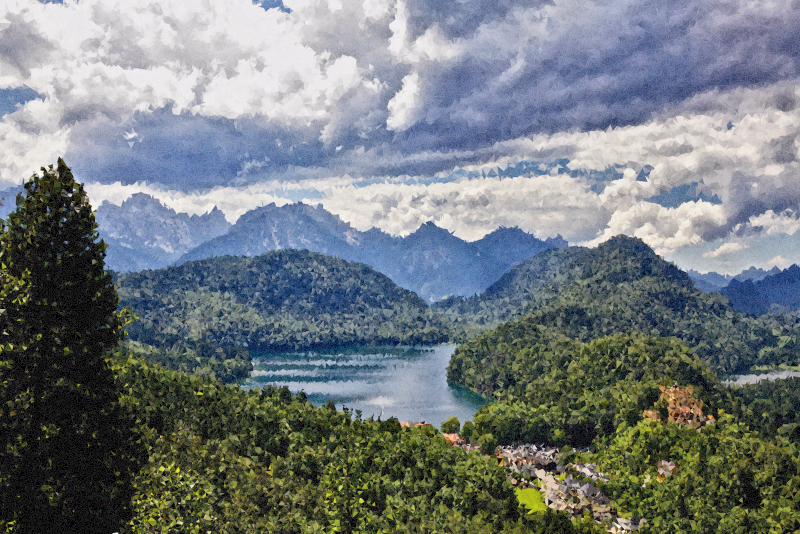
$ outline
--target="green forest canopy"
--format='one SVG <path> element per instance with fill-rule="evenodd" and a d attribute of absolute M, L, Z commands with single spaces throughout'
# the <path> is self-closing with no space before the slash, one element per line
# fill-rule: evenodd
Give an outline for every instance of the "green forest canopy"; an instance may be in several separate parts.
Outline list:
<path fill-rule="evenodd" d="M 736 311 L 723 295 L 696 290 L 686 273 L 660 258 L 642 240 L 619 235 L 593 249 L 575 248 L 545 251 L 512 270 L 483 294 L 469 299 L 453 299 L 437 304 L 435 308 L 456 324 L 457 338 L 465 340 L 495 327 L 510 319 L 523 324 L 548 326 L 571 339 L 584 342 L 612 334 L 634 332 L 665 337 L 674 336 L 680 339 L 718 373 L 724 375 L 746 372 L 752 367 L 794 364 L 800 361 L 800 319 L 787 316 L 752 317 Z M 481 369 L 486 373 L 492 374 L 492 369 Z"/>
<path fill-rule="evenodd" d="M 0 365 L 0 433 L 6 440 L 0 470 L 0 524 L 9 532 L 54 531 L 61 527 L 104 533 L 126 514 L 130 520 L 119 532 L 342 532 L 561 533 L 603 531 L 590 520 L 571 522 L 564 513 L 522 514 L 504 469 L 493 458 L 451 447 L 432 427 L 402 428 L 397 420 L 362 420 L 332 406 L 318 408 L 284 388 L 243 391 L 207 377 L 165 370 L 132 356 L 128 347 L 151 351 L 139 343 L 120 344 L 109 354 L 125 316 L 115 315 L 116 299 L 88 204 L 61 160 L 57 176 L 51 172 L 43 186 L 31 185 L 22 208 L 2 234 L 4 334 Z M 578 445 L 591 443 L 596 452 L 561 451 L 559 462 L 593 462 L 610 480 L 599 484 L 619 511 L 649 519 L 648 532 L 792 532 L 800 528 L 800 470 L 798 389 L 794 380 L 734 389 L 723 388 L 713 370 L 763 362 L 789 362 L 797 352 L 791 324 L 775 317 L 772 338 L 741 338 L 740 325 L 753 319 L 731 313 L 725 300 L 693 300 L 682 275 L 633 240 L 619 238 L 563 268 L 524 300 L 529 317 L 507 323 L 459 348 L 448 370 L 451 378 L 500 399 L 480 411 L 473 425 L 482 444 L 519 439 Z M 157 342 L 182 342 L 204 368 L 244 361 L 238 347 L 279 339 L 311 344 L 344 333 L 366 343 L 443 336 L 447 327 L 416 298 L 378 277 L 359 279 L 361 266 L 302 252 L 282 251 L 271 272 L 262 258 L 227 258 L 181 271 L 136 273 L 124 287 L 146 316 L 138 333 Z M 641 409 L 653 407 L 662 385 L 690 385 L 716 419 L 698 429 L 641 417 Z M 282 317 L 298 321 L 322 310 L 325 329 L 277 331 Z M 233 308 L 244 318 L 268 326 L 247 337 L 226 315 Z M 661 319 L 678 332 L 675 338 L 638 330 Z M 112 482 L 80 478 L 99 467 L 119 469 Z M 675 472 L 659 481 L 658 462 L 674 462 Z M 750 349 L 738 361 L 728 355 L 737 345 Z M 38 530 L 32 510 L 52 521 Z M 192 307 L 206 302 L 197 295 L 214 295 L 195 316 Z M 490 314 L 473 310 L 473 325 Z M 378 326 L 359 333 L 358 320 Z M 54 251 L 49 242 L 54 239 L 68 247 Z M 85 284 L 69 277 L 90 272 Z M 115 500 L 113 515 L 101 505 Z"/>

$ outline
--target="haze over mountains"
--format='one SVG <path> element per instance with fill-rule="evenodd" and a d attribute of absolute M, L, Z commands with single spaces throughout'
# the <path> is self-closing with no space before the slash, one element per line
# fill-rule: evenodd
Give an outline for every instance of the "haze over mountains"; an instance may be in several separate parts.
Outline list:
<path fill-rule="evenodd" d="M 748 280 L 755 282 L 762 280 L 768 276 L 774 275 L 780 273 L 781 269 L 776 266 L 769 270 L 758 268 L 752 266 L 736 275 L 721 274 L 714 272 L 701 273 L 690 269 L 687 273 L 693 281 L 698 289 L 708 292 L 716 291 L 718 292 L 728 285 L 733 279 L 741 282 Z"/>
<path fill-rule="evenodd" d="M 517 228 L 500 228 L 474 242 L 466 242 L 432 223 L 425 224 L 405 238 L 394 237 L 374 228 L 365 232 L 357 230 L 323 208 L 300 203 L 279 207 L 272 203 L 243 214 L 232 226 L 217 209 L 201 216 L 177 213 L 146 194 L 136 194 L 119 206 L 105 203 L 98 208 L 97 219 L 100 233 L 109 245 L 106 265 L 117 272 L 127 272 L 160 268 L 189 261 L 227 255 L 250 257 L 281 249 L 303 249 L 364 263 L 387 275 L 400 286 L 415 292 L 431 303 L 450 295 L 472 295 L 485 289 L 513 266 L 546 249 L 567 247 L 567 242 L 559 237 L 541 240 Z"/>
<path fill-rule="evenodd" d="M 96 220 L 102 236 L 109 245 L 106 260 L 110 268 L 117 271 L 136 271 L 163 267 L 172 263 L 182 255 L 195 247 L 228 231 L 231 225 L 225 218 L 222 212 L 215 208 L 204 215 L 189 215 L 185 213 L 177 213 L 172 209 L 163 205 L 151 196 L 141 193 L 135 193 L 120 206 L 105 201 L 97 210 Z"/>
<path fill-rule="evenodd" d="M 730 299 L 732 305 L 738 310 L 753 315 L 762 315 L 766 313 L 774 313 L 781 314 L 797 312 L 800 307 L 800 268 L 796 264 L 784 270 L 758 280 L 750 279 L 741 281 L 734 279 L 721 291 Z"/>

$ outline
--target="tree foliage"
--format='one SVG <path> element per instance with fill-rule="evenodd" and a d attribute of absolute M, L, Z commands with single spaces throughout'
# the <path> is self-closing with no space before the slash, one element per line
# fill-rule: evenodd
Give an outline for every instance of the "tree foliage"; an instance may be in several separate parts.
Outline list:
<path fill-rule="evenodd" d="M 586 460 L 598 462 L 598 468 L 610 478 L 603 490 L 617 506 L 648 520 L 652 532 L 742 533 L 795 532 L 800 528 L 800 466 L 798 445 L 784 440 L 764 440 L 751 433 L 747 427 L 730 415 L 722 414 L 717 423 L 703 427 L 701 431 L 677 424 L 643 420 L 634 425 L 620 427 L 616 433 L 597 447 L 598 452 Z M 658 464 L 663 461 L 671 462 L 675 466 L 671 475 L 659 479 Z"/>
<path fill-rule="evenodd" d="M 15 521 L 15 532 L 111 532 L 128 516 L 131 496 L 130 472 L 135 469 L 137 457 L 128 424 L 119 409 L 113 375 L 105 360 L 105 353 L 118 344 L 127 314 L 116 314 L 117 296 L 110 275 L 104 271 L 104 242 L 97 242 L 97 226 L 82 184 L 77 184 L 61 158 L 56 169 L 44 169 L 41 177 L 35 174 L 25 185 L 25 195 L 17 195 L 17 210 L 10 214 L 0 237 L 0 258 L 3 270 L 2 304 L 4 337 L 0 355 L 0 522 Z"/>
<path fill-rule="evenodd" d="M 460 422 L 457 417 L 453 416 L 441 423 L 441 429 L 442 433 L 450 434 L 459 432 L 461 427 Z"/>
<path fill-rule="evenodd" d="M 436 309 L 455 322 L 458 338 L 464 339 L 497 327 L 505 321 L 514 320 L 527 325 L 542 325 L 551 327 L 570 339 L 584 342 L 618 333 L 636 332 L 664 337 L 674 336 L 680 339 L 717 372 L 724 375 L 744 372 L 755 366 L 773 366 L 798 363 L 800 359 L 800 318 L 785 316 L 748 317 L 732 308 L 727 298 L 717 293 L 704 293 L 694 288 L 687 274 L 659 257 L 639 239 L 618 236 L 593 249 L 575 248 L 545 251 L 512 270 L 483 294 L 469 299 L 454 299 L 436 305 Z"/>
<path fill-rule="evenodd" d="M 135 514 L 128 532 L 259 532 L 270 533 L 341 532 L 433 532 L 472 533 L 541 531 L 542 517 L 522 517 L 516 497 L 504 471 L 495 459 L 450 446 L 432 427 L 404 428 L 393 418 L 387 421 L 362 420 L 345 410 L 319 408 L 281 387 L 245 391 L 205 378 L 170 371 L 134 358 L 120 347 L 115 371 L 122 394 L 121 403 L 137 421 L 141 439 L 148 449 L 149 461 L 136 477 Z M 593 527 L 563 523 L 563 514 L 548 514 L 546 522 L 565 525 L 563 532 L 593 531 Z"/>
<path fill-rule="evenodd" d="M 724 407 L 725 411 L 735 416 L 737 420 L 747 425 L 750 429 L 759 433 L 766 438 L 781 436 L 800 443 L 800 377 L 775 380 L 764 380 L 757 383 L 740 386 L 732 386 L 726 389 L 726 393 Z"/>
<path fill-rule="evenodd" d="M 508 323 L 495 332 L 460 347 L 452 359 L 448 372 L 473 388 L 501 399 L 481 408 L 474 418 L 475 427 L 480 434 L 491 432 L 503 443 L 522 442 L 559 445 L 586 446 L 596 437 L 610 434 L 623 423 L 634 423 L 640 419 L 643 410 L 650 409 L 661 393 L 660 386 L 670 387 L 673 383 L 694 385 L 699 398 L 708 403 L 715 399 L 720 387 L 716 374 L 676 338 L 661 338 L 635 334 L 619 334 L 584 343 L 569 341 L 546 327 L 537 326 L 529 330 L 521 328 L 519 323 Z M 474 369 L 491 369 L 492 374 L 476 373 Z"/>

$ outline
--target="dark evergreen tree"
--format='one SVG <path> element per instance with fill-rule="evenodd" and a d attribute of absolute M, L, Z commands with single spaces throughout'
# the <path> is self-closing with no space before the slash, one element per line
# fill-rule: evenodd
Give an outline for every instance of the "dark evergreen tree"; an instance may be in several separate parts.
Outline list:
<path fill-rule="evenodd" d="M 13 532 L 95 532 L 107 534 L 118 530 L 128 515 L 132 493 L 130 477 L 139 460 L 130 423 L 120 410 L 114 376 L 105 358 L 121 339 L 126 314 L 117 314 L 118 299 L 110 274 L 104 270 L 105 245 L 98 237 L 94 215 L 82 185 L 77 183 L 61 158 L 56 169 L 42 169 L 43 176 L 34 175 L 25 185 L 25 196 L 17 195 L 17 210 L 10 214 L 0 237 L 0 252 L 4 281 L 2 297 L 4 341 L 0 355 L 0 518 L 4 523 L 14 522 Z"/>

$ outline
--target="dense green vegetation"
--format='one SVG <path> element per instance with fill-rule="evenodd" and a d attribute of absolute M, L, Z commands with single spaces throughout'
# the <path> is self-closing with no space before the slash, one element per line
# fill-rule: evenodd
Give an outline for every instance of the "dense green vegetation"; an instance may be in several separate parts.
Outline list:
<path fill-rule="evenodd" d="M 169 371 L 128 356 L 122 348 L 115 359 L 116 376 L 122 393 L 121 403 L 135 421 L 150 458 L 135 478 L 134 515 L 129 532 L 267 532 L 271 533 L 340 532 L 541 532 L 544 522 L 561 522 L 564 532 L 595 531 L 593 524 L 573 525 L 560 514 L 524 518 L 505 473 L 493 458 L 451 447 L 432 427 L 404 428 L 394 419 L 386 421 L 361 420 L 348 413 L 317 407 L 285 389 L 242 390 L 207 379 Z"/>
<path fill-rule="evenodd" d="M 724 407 L 727 412 L 733 414 L 737 420 L 766 437 L 784 436 L 800 443 L 800 378 L 789 378 L 771 381 L 765 380 L 758 383 L 741 386 L 733 386 L 727 389 L 728 396 Z"/>
<path fill-rule="evenodd" d="M 362 344 L 386 345 L 407 344 L 436 344 L 448 339 L 447 325 L 414 293 L 400 288 L 385 276 L 364 265 L 306 251 L 281 250 L 255 257 L 221 257 L 185 263 L 178 267 L 115 276 L 121 305 L 131 308 L 140 318 L 128 330 L 132 340 L 155 347 L 149 350 L 156 360 L 169 368 L 189 371 L 202 375 L 212 374 L 225 381 L 240 379 L 252 368 L 241 364 L 249 360 L 242 350 L 294 350 L 320 347 Z"/>
<path fill-rule="evenodd" d="M 550 532 L 598 532 L 593 522 L 572 524 L 561 512 L 524 517 L 503 468 L 492 458 L 451 447 L 432 427 L 402 428 L 398 420 L 367 421 L 332 406 L 318 408 L 284 388 L 247 391 L 222 384 L 213 377 L 170 371 L 132 356 L 129 347 L 147 351 L 141 344 L 122 344 L 120 334 L 129 314 L 117 314 L 117 294 L 103 263 L 104 243 L 96 241 L 94 218 L 81 186 L 75 183 L 61 159 L 58 168 L 32 180 L 0 239 L 3 264 L 1 293 L 3 342 L 0 352 L 0 437 L 0 523 L 7 533 L 52 532 L 254 532 L 277 533 L 324 532 Z M 326 274 L 317 262 L 312 273 Z"/>
<path fill-rule="evenodd" d="M 10 214 L 0 233 L 0 260 L 2 264 L 2 287 L 0 293 L 2 343 L 0 347 L 0 526 L 16 533 L 112 532 L 131 515 L 131 477 L 141 457 L 129 421 L 120 409 L 114 377 L 103 356 L 118 344 L 127 314 L 117 315 L 117 296 L 110 276 L 104 269 L 105 245 L 97 240 L 96 224 L 82 184 L 77 184 L 61 158 L 56 169 L 42 169 L 43 176 L 34 175 L 24 186 L 25 196 L 17 195 L 17 210 Z"/>
<path fill-rule="evenodd" d="M 126 338 L 123 343 L 125 348 L 138 357 L 147 359 L 166 368 L 200 376 L 210 376 L 216 378 L 224 383 L 235 383 L 248 377 L 253 368 L 248 349 L 241 347 L 229 346 L 221 347 L 203 340 L 195 342 L 188 342 L 179 339 L 170 345 L 156 347 Z"/>
<path fill-rule="evenodd" d="M 515 313 L 530 313 L 459 346 L 448 368 L 448 378 L 498 400 L 485 406 L 460 431 L 482 451 L 469 453 L 450 445 L 433 427 L 404 428 L 397 420 L 365 420 L 332 404 L 320 409 L 284 387 L 245 391 L 220 382 L 237 380 L 250 369 L 246 348 L 298 348 L 337 343 L 429 343 L 444 340 L 448 328 L 420 300 L 364 266 L 301 251 L 281 251 L 256 258 L 219 258 L 116 278 L 117 285 L 143 318 L 131 328 L 140 341 L 121 340 L 128 313 L 121 312 L 112 275 L 103 269 L 104 248 L 83 190 L 60 159 L 58 169 L 33 177 L 0 235 L 0 332 L 0 523 L 7 532 L 187 533 L 424 532 L 493 533 L 602 532 L 595 522 L 548 510 L 528 492 L 519 496 L 540 513 L 525 513 L 503 467 L 491 456 L 497 444 L 521 441 L 592 447 L 591 452 L 559 451 L 558 463 L 596 463 L 600 485 L 616 511 L 648 519 L 643 532 L 796 532 L 800 527 L 800 396 L 794 379 L 729 388 L 714 373 L 797 362 L 797 324 L 786 318 L 749 318 L 733 312 L 722 297 L 697 295 L 682 272 L 662 261 L 638 241 L 619 237 L 591 252 L 556 251 L 536 260 L 546 267 L 528 295 L 516 298 L 510 312 L 465 300 L 448 306 L 462 308 L 461 335 Z M 692 402 L 692 412 L 664 399 L 678 391 Z M 493 290 L 495 297 L 518 282 L 514 274 Z M 461 422 L 450 417 L 441 429 L 457 432 Z M 675 413 L 699 413 L 701 418 L 679 418 Z M 182 370 L 166 370 L 151 360 Z"/>
<path fill-rule="evenodd" d="M 593 249 L 572 249 L 545 251 L 511 271 L 482 295 L 464 300 L 452 299 L 435 307 L 458 324 L 461 336 L 495 327 L 503 321 L 523 316 L 519 321 L 527 325 L 542 325 L 551 327 L 568 338 L 584 342 L 616 333 L 639 332 L 650 335 L 679 338 L 718 373 L 724 375 L 745 372 L 754 366 L 794 364 L 800 361 L 800 319 L 786 316 L 749 317 L 733 309 L 725 297 L 716 293 L 706 294 L 694 288 L 687 274 L 659 257 L 639 239 L 618 236 Z M 479 371 L 489 376 L 499 370 L 492 368 L 484 368 Z"/>
<path fill-rule="evenodd" d="M 716 423 L 703 427 L 701 431 L 674 423 L 661 423 L 645 419 L 632 426 L 622 425 L 613 436 L 597 444 L 597 452 L 584 459 L 598 462 L 598 469 L 610 477 L 603 490 L 617 507 L 646 518 L 651 526 L 644 532 L 753 533 L 790 533 L 800 529 L 800 470 L 798 443 L 782 439 L 765 440 L 750 432 L 745 424 L 739 423 L 731 415 L 722 415 Z M 661 460 L 673 462 L 677 466 L 672 475 L 658 481 L 658 464 Z"/>
<path fill-rule="evenodd" d="M 799 358 L 796 319 L 776 316 L 755 318 L 734 311 L 723 296 L 694 291 L 685 274 L 656 256 L 638 240 L 618 237 L 592 251 L 569 250 L 544 252 L 501 280 L 482 297 L 450 301 L 439 308 L 461 324 L 461 335 L 495 326 L 504 319 L 525 314 L 463 344 L 455 352 L 448 368 L 448 379 L 498 400 L 477 412 L 470 434 L 493 437 L 501 443 L 538 442 L 576 447 L 590 445 L 594 452 L 571 456 L 569 460 L 595 464 L 610 479 L 601 485 L 616 509 L 649 520 L 645 532 L 795 532 L 800 526 L 800 450 L 800 396 L 793 380 L 769 382 L 741 387 L 725 387 L 716 374 L 730 374 L 754 367 L 796 363 Z M 644 411 L 667 414 L 660 386 L 691 386 L 704 414 L 716 416 L 699 428 L 642 417 Z M 658 471 L 661 460 L 677 466 L 671 474 Z M 541 271 L 535 276 L 522 276 L 533 264 Z"/>
<path fill-rule="evenodd" d="M 583 343 L 570 340 L 543 326 L 525 329 L 519 322 L 512 322 L 466 346 L 473 349 L 474 354 L 490 355 L 465 371 L 491 365 L 514 372 L 515 382 L 508 381 L 508 376 L 497 376 L 495 384 L 504 388 L 497 401 L 482 408 L 474 418 L 475 433 L 499 438 L 500 443 L 537 442 L 576 446 L 591 445 L 594 452 L 562 456 L 562 462 L 596 463 L 609 482 L 600 485 L 615 509 L 649 520 L 645 532 L 793 532 L 800 528 L 800 434 L 797 423 L 798 393 L 789 380 L 730 389 L 722 385 L 710 368 L 677 339 L 652 337 L 639 334 L 618 334 Z M 675 384 L 690 385 L 704 412 L 717 416 L 699 429 L 674 422 L 662 422 L 643 418 L 643 410 L 662 411 L 660 386 Z M 672 462 L 677 466 L 672 475 L 659 479 L 659 461 Z M 514 354 L 513 361 L 504 363 L 492 360 Z"/>
<path fill-rule="evenodd" d="M 651 408 L 661 394 L 659 386 L 670 386 L 674 383 L 694 385 L 699 397 L 708 403 L 719 390 L 719 382 L 715 374 L 678 340 L 634 334 L 619 334 L 584 343 L 572 341 L 542 326 L 526 329 L 518 323 L 508 323 L 493 333 L 461 347 L 448 368 L 448 376 L 463 383 L 473 383 L 475 388 L 500 399 L 483 407 L 473 419 L 478 434 L 493 433 L 501 443 L 519 442 L 582 446 L 590 444 L 596 436 L 610 435 L 622 423 L 635 424 L 642 416 L 642 411 Z M 501 369 L 487 384 L 476 370 L 486 367 Z"/>

